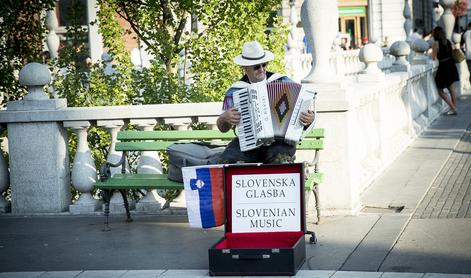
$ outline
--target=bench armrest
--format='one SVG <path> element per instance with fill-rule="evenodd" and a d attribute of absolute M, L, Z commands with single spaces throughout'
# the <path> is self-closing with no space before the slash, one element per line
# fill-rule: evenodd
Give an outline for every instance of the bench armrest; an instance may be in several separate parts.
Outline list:
<path fill-rule="evenodd" d="M 100 165 L 99 174 L 100 181 L 104 182 L 105 181 L 111 177 L 111 167 L 117 167 L 121 166 L 122 168 L 122 173 L 125 173 L 126 169 L 125 170 L 126 152 L 123 152 L 123 154 L 121 157 L 119 162 L 117 163 L 112 163 L 107 161 L 106 163 L 101 166 Z"/>

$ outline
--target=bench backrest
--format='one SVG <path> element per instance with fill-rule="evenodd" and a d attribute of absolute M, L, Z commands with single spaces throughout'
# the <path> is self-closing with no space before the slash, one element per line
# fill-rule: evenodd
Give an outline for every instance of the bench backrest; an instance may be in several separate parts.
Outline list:
<path fill-rule="evenodd" d="M 222 141 L 223 143 L 227 143 L 235 137 L 234 133 L 232 132 L 223 133 L 217 130 L 190 130 L 180 131 L 174 130 L 152 131 L 142 131 L 129 130 L 118 132 L 116 147 L 115 146 L 116 151 L 165 151 L 168 146 L 176 142 L 182 142 L 203 141 L 207 142 L 215 140 Z M 316 128 L 311 130 L 297 146 L 297 150 L 318 150 L 323 149 L 324 129 L 322 128 Z"/>

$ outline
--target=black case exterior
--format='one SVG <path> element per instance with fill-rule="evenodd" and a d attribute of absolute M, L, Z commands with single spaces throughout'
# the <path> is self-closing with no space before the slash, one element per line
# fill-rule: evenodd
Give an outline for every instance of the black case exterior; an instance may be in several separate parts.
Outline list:
<path fill-rule="evenodd" d="M 283 276 L 294 276 L 304 262 L 306 257 L 305 244 L 305 239 L 302 235 L 292 248 L 274 248 L 270 249 L 260 248 L 252 249 L 246 248 L 216 249 L 214 248 L 222 239 L 211 248 L 209 250 L 209 273 L 211 276 L 234 275 L 260 275 Z"/>
<path fill-rule="evenodd" d="M 275 245 L 273 248 L 228 248 L 224 249 L 216 248 L 217 245 L 226 240 L 226 236 L 222 238 L 209 249 L 209 272 L 210 276 L 239 276 L 243 275 L 260 276 L 294 276 L 301 267 L 305 261 L 306 253 L 304 232 L 295 243 L 290 247 L 277 248 Z M 301 171 L 301 180 L 302 228 L 305 231 L 304 186 L 303 165 L 299 164 Z M 227 222 L 227 210 L 226 213 L 226 233 L 231 231 Z M 273 232 L 274 235 L 278 232 Z"/>

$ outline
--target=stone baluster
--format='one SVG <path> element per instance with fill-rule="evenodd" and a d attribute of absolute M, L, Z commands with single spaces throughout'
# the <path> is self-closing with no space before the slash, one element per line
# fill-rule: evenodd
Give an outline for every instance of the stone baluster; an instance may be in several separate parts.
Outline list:
<path fill-rule="evenodd" d="M 122 156 L 122 152 L 116 151 L 115 147 L 117 140 L 117 134 L 120 129 L 124 126 L 124 121 L 120 120 L 103 120 L 101 121 L 97 121 L 97 126 L 103 127 L 110 133 L 111 139 L 111 143 L 108 152 L 107 161 L 115 164 L 119 162 Z M 124 201 L 120 193 L 119 195 L 117 189 L 113 195 L 110 201 L 110 212 L 115 213 L 121 213 L 125 212 Z M 117 167 L 111 167 L 111 175 L 123 172 L 121 166 Z M 135 200 L 128 200 L 130 210 L 135 208 Z M 126 159 L 125 170 L 128 174 L 130 172 L 130 168 L 127 160 Z"/>
<path fill-rule="evenodd" d="M 403 25 L 406 37 L 406 41 L 409 42 L 410 42 L 410 37 L 412 29 L 411 11 L 410 7 L 409 2 L 408 0 L 405 0 L 404 3 L 403 15 L 405 19 L 404 23 Z"/>
<path fill-rule="evenodd" d="M 305 72 L 302 71 L 301 51 L 301 47 L 299 44 L 297 36 L 297 25 L 298 19 L 295 6 L 295 1 L 290 1 L 290 15 L 289 19 L 290 25 L 290 31 L 288 35 L 287 46 L 286 64 L 286 68 L 287 72 L 291 75 L 294 81 L 299 82 Z"/>
<path fill-rule="evenodd" d="M 338 9 L 336 0 L 305 0 L 302 5 L 301 10 L 301 19 L 308 45 L 310 46 L 313 51 L 313 59 L 314 63 L 310 72 L 302 81 L 302 83 L 337 83 L 337 77 L 329 63 L 330 51 L 335 38 L 338 32 Z"/>
<path fill-rule="evenodd" d="M 10 180 L 8 166 L 3 155 L 3 151 L 1 149 L 0 152 L 0 213 L 10 212 L 10 202 L 9 202 L 4 198 L 2 194 L 7 190 L 10 184 Z M 2 132 L 4 128 L 0 127 L 0 132 Z"/>
<path fill-rule="evenodd" d="M 407 62 L 407 58 L 410 53 L 410 47 L 408 43 L 404 41 L 396 41 L 391 45 L 390 50 L 390 54 L 394 56 L 395 56 L 396 59 L 393 64 L 391 68 L 391 72 L 408 71 L 410 70 L 410 65 L 408 61 Z"/>
<path fill-rule="evenodd" d="M 337 36 L 336 42 L 336 46 L 333 52 L 331 57 L 332 59 L 332 64 L 335 70 L 335 73 L 338 78 L 342 79 L 345 77 L 346 73 L 345 69 L 346 65 L 345 52 L 340 46 L 340 40 Z"/>
<path fill-rule="evenodd" d="M 24 122 L 8 124 L 8 141 L 11 191 L 12 200 L 11 207 L 12 213 L 53 213 L 67 211 L 71 200 L 68 153 L 67 144 L 68 140 L 66 131 L 60 122 L 48 122 Z M 19 101 L 12 101 L 7 103 L 7 110 L 11 112 L 29 112 L 43 110 L 55 111 L 66 107 L 66 99 L 50 99 L 44 91 L 44 86 L 51 82 L 51 75 L 46 65 L 35 63 L 29 63 L 19 72 L 19 81 L 21 85 L 28 87 L 29 94 Z"/>
<path fill-rule="evenodd" d="M 379 81 L 384 80 L 385 75 L 378 66 L 378 63 L 383 60 L 383 53 L 380 47 L 373 43 L 369 43 L 362 47 L 359 54 L 359 59 L 366 64 L 366 68 L 357 77 L 359 82 L 368 82 Z"/>
<path fill-rule="evenodd" d="M 290 25 L 290 31 L 288 35 L 287 43 L 288 53 L 293 54 L 299 54 L 299 46 L 297 38 L 297 24 L 298 20 L 295 5 L 295 1 L 289 1 L 290 9 L 290 15 L 289 19 Z"/>
<path fill-rule="evenodd" d="M 146 174 L 163 174 L 162 167 L 158 151 L 142 151 L 140 155 L 139 162 L 137 168 L 137 173 Z M 155 212 L 160 210 L 165 201 L 166 200 L 157 194 L 157 190 L 147 190 L 146 194 L 136 205 L 136 211 Z M 139 120 L 131 120 L 131 124 L 136 126 L 139 130 L 146 131 L 152 131 L 157 122 L 155 119 L 141 119 Z"/>
<path fill-rule="evenodd" d="M 49 53 L 50 59 L 58 59 L 58 52 L 60 43 L 60 39 L 56 32 L 58 28 L 58 23 L 57 16 L 54 10 L 49 10 L 46 14 L 46 22 L 45 26 L 48 31 L 48 34 L 46 40 L 47 45 Z M 52 85 L 47 88 L 47 90 L 55 99 L 59 98 L 57 94 Z M 60 68 L 52 68 L 55 73 L 53 76 L 56 76 Z M 47 61 L 44 62 L 47 63 Z"/>
<path fill-rule="evenodd" d="M 108 76 L 110 76 L 114 74 L 116 70 L 113 67 L 112 63 L 113 59 L 112 55 L 107 52 L 104 52 L 101 56 L 101 58 L 103 61 L 105 65 L 104 70 L 104 74 Z"/>
<path fill-rule="evenodd" d="M 421 65 L 428 64 L 430 59 L 425 53 L 430 47 L 430 46 L 425 40 L 421 39 L 417 39 L 412 43 L 411 48 L 415 53 L 412 63 L 414 65 Z"/>
<path fill-rule="evenodd" d="M 183 117 L 185 118 L 165 118 L 164 121 L 165 124 L 168 124 L 172 126 L 177 130 L 189 130 L 190 128 L 190 124 L 192 123 L 192 119 L 188 117 Z"/>
<path fill-rule="evenodd" d="M 72 214 L 81 214 L 94 212 L 100 208 L 101 203 L 90 194 L 93 189 L 93 185 L 97 179 L 97 173 L 95 163 L 88 145 L 87 132 L 90 126 L 90 122 L 86 121 L 64 121 L 64 127 L 72 129 L 77 136 L 77 146 L 72 169 L 71 178 L 72 184 L 76 190 L 81 193 L 79 199 L 69 206 L 69 212 Z"/>
<path fill-rule="evenodd" d="M 200 117 L 198 118 L 198 122 L 203 123 L 205 123 L 207 127 L 207 129 L 212 130 L 218 130 L 216 121 L 218 117 L 216 116 L 211 117 L 211 116 L 206 117 L 206 116 L 204 117 Z"/>
<path fill-rule="evenodd" d="M 46 39 L 49 52 L 51 60 L 52 59 L 56 59 L 58 56 L 58 52 L 60 41 L 59 37 L 56 32 L 55 30 L 57 30 L 58 26 L 58 22 L 56 14 L 54 10 L 49 10 L 48 12 L 47 10 L 46 21 L 46 27 L 48 31 L 47 39 Z"/>
<path fill-rule="evenodd" d="M 455 0 L 440 0 L 440 5 L 443 7 L 444 11 L 441 17 L 442 22 L 447 38 L 451 40 L 452 35 L 455 22 L 455 18 L 451 11 L 452 6 L 455 2 Z"/>
<path fill-rule="evenodd" d="M 190 118 L 165 118 L 164 120 L 165 124 L 169 124 L 173 126 L 176 130 L 189 130 L 190 128 L 190 124 L 192 123 L 192 119 Z M 186 207 L 185 195 L 183 191 L 173 200 L 173 205 L 171 206 L 178 207 Z M 164 192 L 160 192 L 161 195 Z"/>
<path fill-rule="evenodd" d="M 434 28 L 439 25 L 439 21 L 444 11 L 442 6 L 439 4 L 439 0 L 433 0 L 435 8 L 434 6 L 432 13 L 433 23 L 433 28 Z"/>

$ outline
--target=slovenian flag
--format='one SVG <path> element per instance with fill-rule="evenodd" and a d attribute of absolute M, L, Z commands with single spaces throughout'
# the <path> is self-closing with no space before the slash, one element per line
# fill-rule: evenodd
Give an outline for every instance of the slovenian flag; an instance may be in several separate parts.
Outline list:
<path fill-rule="evenodd" d="M 201 228 L 209 228 L 219 226 L 224 224 L 224 203 L 223 180 L 223 165 L 206 165 L 204 166 L 183 167 L 182 171 L 184 183 L 185 193 L 188 215 L 190 226 Z"/>

